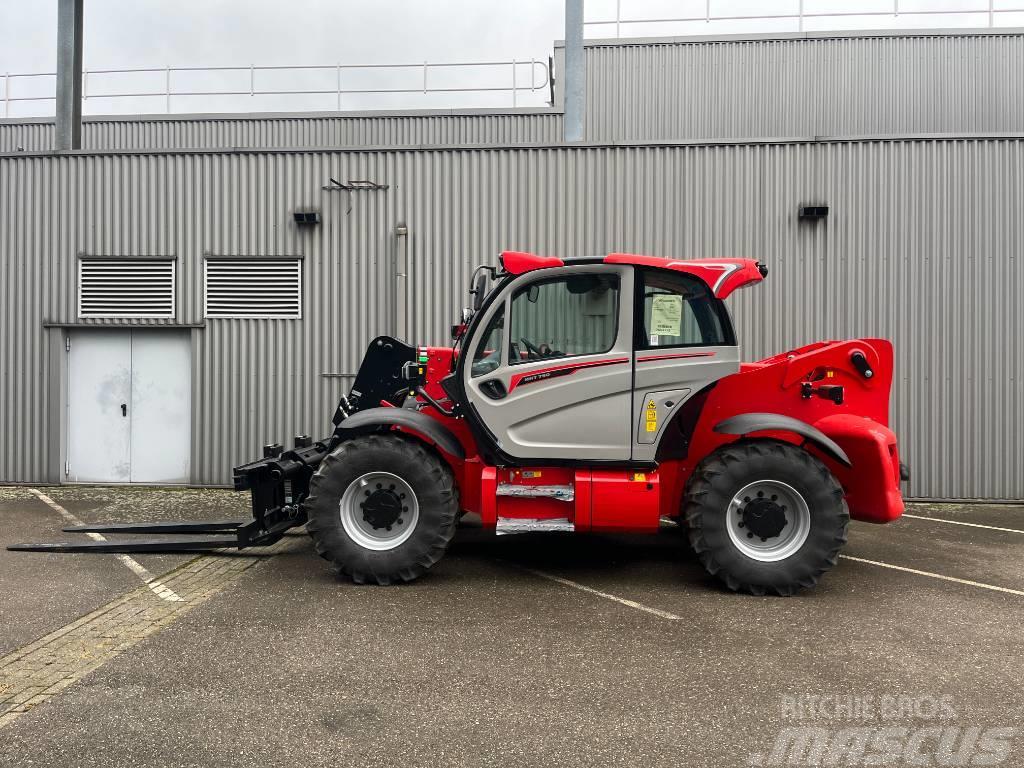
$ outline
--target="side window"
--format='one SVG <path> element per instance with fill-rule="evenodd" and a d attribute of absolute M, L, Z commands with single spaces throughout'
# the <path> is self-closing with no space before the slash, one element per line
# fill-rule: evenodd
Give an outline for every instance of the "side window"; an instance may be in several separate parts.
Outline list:
<path fill-rule="evenodd" d="M 664 271 L 638 271 L 638 321 L 636 325 L 636 348 L 643 349 L 662 347 L 713 346 L 733 344 L 727 320 L 723 317 L 724 309 L 703 282 L 689 275 Z"/>
<path fill-rule="evenodd" d="M 488 374 L 500 366 L 503 340 L 505 309 L 503 304 L 489 322 L 475 351 L 471 366 L 471 376 L 476 377 Z"/>
<path fill-rule="evenodd" d="M 616 340 L 620 285 L 618 276 L 610 274 L 579 274 L 533 283 L 518 290 L 512 298 L 509 340 L 509 364 L 529 362 L 541 359 L 604 353 L 612 348 Z"/>

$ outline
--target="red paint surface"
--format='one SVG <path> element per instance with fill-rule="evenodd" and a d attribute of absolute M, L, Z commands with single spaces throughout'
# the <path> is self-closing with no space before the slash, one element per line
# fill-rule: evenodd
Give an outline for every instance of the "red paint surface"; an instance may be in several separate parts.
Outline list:
<path fill-rule="evenodd" d="M 733 258 L 697 259 L 672 259 L 661 257 L 614 253 L 603 259 L 606 264 L 627 264 L 673 270 L 692 275 L 703 281 L 712 290 L 715 297 L 724 299 L 737 289 L 758 283 L 763 279 L 756 260 Z"/>

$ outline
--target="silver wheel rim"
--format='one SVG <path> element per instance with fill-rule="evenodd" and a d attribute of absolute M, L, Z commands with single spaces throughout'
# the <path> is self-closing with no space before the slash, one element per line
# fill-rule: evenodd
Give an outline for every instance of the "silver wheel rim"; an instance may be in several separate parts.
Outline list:
<path fill-rule="evenodd" d="M 726 528 L 733 544 L 746 556 L 761 562 L 775 562 L 788 558 L 801 548 L 809 536 L 811 519 L 808 505 L 802 495 L 790 485 L 776 480 L 759 480 L 744 486 L 733 497 L 728 507 Z M 763 537 L 750 530 L 758 524 L 752 517 L 770 504 L 780 508 L 786 522 L 776 535 Z M 777 514 L 777 510 L 772 509 L 770 514 Z"/>
<path fill-rule="evenodd" d="M 417 497 L 410 485 L 400 477 L 388 472 L 378 471 L 365 474 L 353 480 L 344 493 L 339 503 L 340 519 L 346 534 L 358 545 L 373 551 L 386 551 L 396 548 L 409 539 L 417 525 L 419 514 Z M 372 514 L 368 515 L 366 508 L 367 503 L 375 504 L 374 510 L 382 505 L 398 504 L 401 508 L 394 510 L 398 517 L 389 525 L 374 526 Z"/>

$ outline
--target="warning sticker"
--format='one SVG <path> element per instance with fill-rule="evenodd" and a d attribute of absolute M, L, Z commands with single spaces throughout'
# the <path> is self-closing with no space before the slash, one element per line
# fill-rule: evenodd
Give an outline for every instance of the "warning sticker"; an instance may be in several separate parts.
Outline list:
<path fill-rule="evenodd" d="M 652 298 L 650 331 L 651 335 L 666 336 L 681 336 L 682 300 L 682 295 L 656 295 Z"/>
<path fill-rule="evenodd" d="M 657 432 L 657 406 L 654 400 L 647 402 L 645 412 L 646 432 Z"/>

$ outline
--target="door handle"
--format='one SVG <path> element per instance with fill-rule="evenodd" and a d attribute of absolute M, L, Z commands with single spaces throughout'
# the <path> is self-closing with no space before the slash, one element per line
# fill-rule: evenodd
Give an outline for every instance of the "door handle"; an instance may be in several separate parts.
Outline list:
<path fill-rule="evenodd" d="M 480 384 L 481 391 L 487 396 L 492 399 L 502 399 L 508 395 L 507 391 L 503 383 L 497 379 L 491 379 Z"/>
<path fill-rule="evenodd" d="M 127 404 L 123 402 L 120 406 L 122 412 L 122 416 L 125 417 L 127 416 Z"/>

